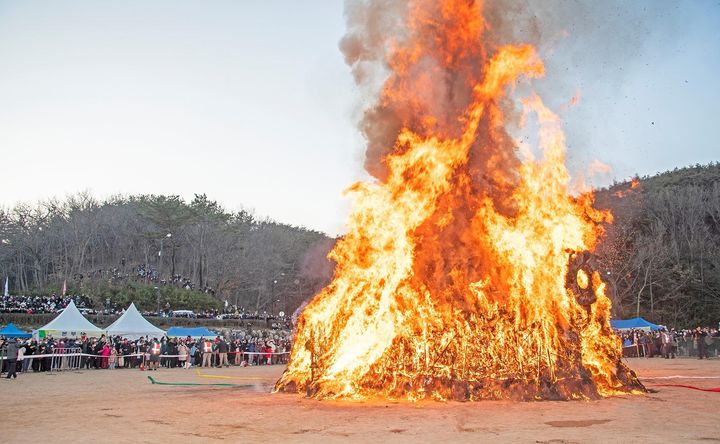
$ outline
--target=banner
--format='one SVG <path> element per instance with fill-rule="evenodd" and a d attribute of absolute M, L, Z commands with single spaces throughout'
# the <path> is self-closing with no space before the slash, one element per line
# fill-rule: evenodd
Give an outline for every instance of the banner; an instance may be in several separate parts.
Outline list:
<path fill-rule="evenodd" d="M 49 330 L 36 330 L 37 337 L 41 339 L 51 336 L 54 338 L 70 338 L 74 339 L 79 338 L 83 336 L 90 337 L 101 337 L 103 333 L 102 331 L 94 332 L 89 333 L 81 331 L 71 331 Z"/>

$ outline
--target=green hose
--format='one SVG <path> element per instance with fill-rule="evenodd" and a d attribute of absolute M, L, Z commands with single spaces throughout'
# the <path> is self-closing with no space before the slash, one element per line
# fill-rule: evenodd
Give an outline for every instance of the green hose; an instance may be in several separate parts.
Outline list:
<path fill-rule="evenodd" d="M 211 383 L 207 384 L 199 383 L 192 383 L 176 382 L 178 383 L 156 381 L 152 376 L 146 376 L 152 382 L 150 383 L 160 385 L 183 386 L 212 386 L 235 387 L 250 387 L 251 385 L 236 384 L 226 383 Z"/>

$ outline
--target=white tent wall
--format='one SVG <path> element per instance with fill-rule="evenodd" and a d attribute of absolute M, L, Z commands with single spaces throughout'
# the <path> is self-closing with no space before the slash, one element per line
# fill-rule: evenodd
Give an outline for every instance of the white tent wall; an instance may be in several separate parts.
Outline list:
<path fill-rule="evenodd" d="M 33 332 L 34 338 L 42 338 L 50 336 L 57 338 L 78 338 L 82 336 L 95 337 L 100 337 L 104 332 L 104 330 L 94 325 L 83 316 L 72 300 L 67 307 L 55 318 L 49 323 Z"/>
<path fill-rule="evenodd" d="M 132 302 L 123 315 L 105 329 L 108 336 L 118 336 L 130 339 L 136 339 L 147 336 L 151 339 L 154 338 L 160 338 L 165 335 L 165 331 L 156 327 L 146 320 L 139 312 Z"/>

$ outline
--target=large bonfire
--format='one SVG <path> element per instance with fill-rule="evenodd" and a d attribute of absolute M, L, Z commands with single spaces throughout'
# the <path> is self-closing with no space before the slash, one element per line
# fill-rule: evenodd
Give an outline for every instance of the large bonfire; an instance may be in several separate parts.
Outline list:
<path fill-rule="evenodd" d="M 372 15 L 384 13 L 371 2 L 351 13 L 351 31 L 341 45 L 359 83 L 368 86 L 378 61 L 389 71 L 374 105 L 367 109 L 361 126 L 368 140 L 368 169 L 377 179 L 356 184 L 348 191 L 355 199 L 346 234 L 330 254 L 337 264 L 333 281 L 308 304 L 299 320 L 288 368 L 275 390 L 303 393 L 316 398 L 470 399 L 585 399 L 644 390 L 634 375 L 621 361 L 621 346 L 609 327 L 610 304 L 600 274 L 594 269 L 591 252 L 610 215 L 593 209 L 591 194 L 570 195 L 561 122 L 532 91 L 517 100 L 518 86 L 544 74 L 544 66 L 531 45 L 500 45 L 493 36 L 493 24 L 484 18 L 482 2 L 465 0 L 414 0 L 397 7 L 398 24 Z M 509 121 L 533 118 L 539 131 L 534 148 L 515 140 L 508 131 Z"/>

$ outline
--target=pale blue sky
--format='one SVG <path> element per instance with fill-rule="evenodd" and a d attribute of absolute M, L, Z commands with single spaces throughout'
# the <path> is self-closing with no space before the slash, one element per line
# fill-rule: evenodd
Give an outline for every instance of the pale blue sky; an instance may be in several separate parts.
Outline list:
<path fill-rule="evenodd" d="M 362 170 L 363 142 L 355 127 L 360 99 L 337 45 L 344 32 L 343 4 L 339 1 L 64 1 L 0 0 L 0 206 L 89 190 L 102 198 L 115 193 L 176 193 L 190 200 L 193 193 L 206 193 L 232 211 L 245 206 L 260 215 L 336 234 L 342 231 L 349 203 L 340 195 L 349 184 L 366 176 Z M 558 111 L 579 89 L 581 98 L 579 105 L 561 112 L 568 136 L 570 168 L 576 172 L 596 158 L 614 167 L 612 173 L 595 181 L 600 185 L 638 173 L 650 174 L 677 166 L 720 160 L 720 145 L 716 139 L 720 98 L 720 3 L 716 1 L 638 1 L 565 23 L 569 36 L 541 47 L 549 75 L 537 85 L 542 96 Z"/>

